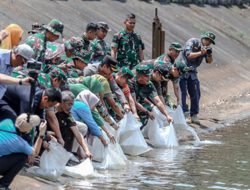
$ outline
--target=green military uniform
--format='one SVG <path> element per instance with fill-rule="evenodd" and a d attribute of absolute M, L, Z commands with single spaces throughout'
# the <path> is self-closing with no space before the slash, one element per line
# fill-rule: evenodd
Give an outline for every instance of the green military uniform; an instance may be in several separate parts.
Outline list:
<path fill-rule="evenodd" d="M 124 29 L 118 33 L 114 35 L 111 46 L 117 48 L 117 57 L 118 65 L 119 67 L 126 66 L 130 68 L 131 70 L 137 65 L 141 62 L 140 57 L 140 49 L 143 50 L 145 49 L 144 44 L 142 41 L 141 36 L 134 32 L 128 32 Z"/>
<path fill-rule="evenodd" d="M 34 58 L 39 61 L 44 62 L 45 58 L 46 46 L 46 39 L 45 35 L 47 30 L 55 35 L 62 35 L 64 25 L 63 27 L 63 23 L 56 19 L 52 19 L 48 25 L 44 25 L 43 27 L 43 31 L 41 33 L 37 33 L 30 36 L 26 39 L 26 44 L 28 44 L 34 51 Z"/>
<path fill-rule="evenodd" d="M 143 107 L 149 111 L 152 111 L 152 108 L 149 102 L 152 102 L 153 98 L 157 96 L 158 96 L 156 89 L 152 82 L 150 80 L 146 85 L 138 83 L 138 81 L 136 76 L 135 78 L 129 81 L 129 85 L 131 93 L 131 94 L 135 99 L 136 97 L 137 102 L 141 104 Z M 149 76 L 151 75 L 151 70 L 148 65 L 140 65 L 136 67 L 137 74 L 141 74 Z M 138 112 L 138 114 L 144 126 L 147 122 L 148 118 L 148 114 L 143 112 Z"/>
<path fill-rule="evenodd" d="M 34 51 L 34 58 L 39 61 L 42 61 L 43 63 L 44 60 L 46 48 L 45 33 L 45 31 L 40 32 L 42 33 L 37 33 L 30 36 L 26 39 L 26 44 L 28 44 Z"/>
<path fill-rule="evenodd" d="M 158 94 L 164 97 L 167 104 L 171 104 L 169 95 L 168 94 L 168 81 L 170 80 L 175 84 L 177 84 L 179 81 L 179 77 L 173 77 L 170 73 L 175 62 L 175 60 L 170 57 L 169 54 L 165 53 L 161 55 L 154 61 L 154 67 L 161 65 L 162 66 L 167 70 L 169 74 L 164 74 L 166 80 L 163 80 L 160 84 L 158 83 L 154 83 L 156 87 L 158 90 Z M 172 42 L 169 47 L 174 49 L 177 51 L 181 51 L 182 49 L 182 45 L 177 42 Z"/>
<path fill-rule="evenodd" d="M 92 41 L 90 51 L 91 49 L 92 56 L 91 61 L 93 64 L 97 62 L 101 62 L 105 56 L 106 55 L 111 55 L 111 49 L 110 45 L 103 40 L 97 39 L 96 37 L 96 39 Z"/>
<path fill-rule="evenodd" d="M 60 89 L 67 89 L 67 79 L 65 73 L 60 69 L 55 66 L 53 66 L 50 71 L 49 73 L 45 73 L 39 72 L 38 75 L 37 79 L 37 83 L 36 85 L 40 88 L 44 89 L 53 87 L 51 79 L 52 77 L 56 77 L 60 79 L 62 83 L 61 84 Z M 24 78 L 29 76 L 29 71 L 26 69 L 22 69 L 24 70 L 14 71 L 12 72 L 12 76 L 18 78 Z"/>

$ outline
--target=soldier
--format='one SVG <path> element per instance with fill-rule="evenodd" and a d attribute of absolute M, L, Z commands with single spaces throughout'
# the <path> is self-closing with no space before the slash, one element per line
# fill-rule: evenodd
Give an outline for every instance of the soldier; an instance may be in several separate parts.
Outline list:
<path fill-rule="evenodd" d="M 126 66 L 131 70 L 142 61 L 144 60 L 144 55 L 143 51 L 145 48 L 141 38 L 138 34 L 134 32 L 134 29 L 136 21 L 136 16 L 132 13 L 131 13 L 126 16 L 126 20 L 124 21 L 125 27 L 125 28 L 116 34 L 114 35 L 111 46 L 112 47 L 111 54 L 113 57 L 117 59 L 119 67 Z"/>
<path fill-rule="evenodd" d="M 90 51 L 90 45 L 91 41 L 95 39 L 96 38 L 96 34 L 98 27 L 99 26 L 95 23 L 91 23 L 93 22 L 87 24 L 86 30 L 83 34 L 82 38 L 83 48 L 82 46 L 82 51 L 83 55 L 85 53 L 89 53 Z"/>
<path fill-rule="evenodd" d="M 191 104 L 190 110 L 190 122 L 193 123 L 200 124 L 200 122 L 197 116 L 199 112 L 200 89 L 200 86 L 197 74 L 197 68 L 199 67 L 205 57 L 206 63 L 211 64 L 213 61 L 211 44 L 215 44 L 215 34 L 211 32 L 208 31 L 202 34 L 200 39 L 196 38 L 192 38 L 190 39 L 186 42 L 184 50 L 181 55 L 181 59 L 188 65 L 186 66 L 192 66 L 194 69 L 190 71 L 180 79 L 180 84 L 182 99 L 182 107 L 185 114 L 185 112 L 189 112 L 186 102 L 187 91 L 189 92 Z"/>
<path fill-rule="evenodd" d="M 26 45 L 27 43 L 30 47 L 31 46 L 35 53 L 35 57 L 34 58 L 39 61 L 44 62 L 46 49 L 47 48 L 46 45 L 48 41 L 51 42 L 53 42 L 57 40 L 60 36 L 60 35 L 62 36 L 64 26 L 63 26 L 62 22 L 56 19 L 52 19 L 49 23 L 48 25 L 44 25 L 42 26 L 43 30 L 41 32 L 33 34 L 26 39 Z"/>
<path fill-rule="evenodd" d="M 151 68 L 147 65 L 138 65 L 136 69 L 136 75 L 135 79 L 130 81 L 130 87 L 131 93 L 135 101 L 138 112 L 139 115 L 144 126 L 147 122 L 148 118 L 154 119 L 154 117 L 151 111 L 152 111 L 153 106 L 155 106 L 164 114 L 166 118 L 169 123 L 173 121 L 172 117 L 169 115 L 164 105 L 161 101 L 153 84 L 150 80 L 151 72 Z"/>
<path fill-rule="evenodd" d="M 111 31 L 109 28 L 108 24 L 104 22 L 98 22 L 98 24 L 97 37 L 92 41 L 91 46 L 91 50 L 92 54 L 91 63 L 97 63 L 102 61 L 105 56 L 106 55 L 110 55 L 111 53 L 111 49 L 108 43 L 104 41 L 105 38 L 108 32 Z"/>
<path fill-rule="evenodd" d="M 174 63 L 179 54 L 182 49 L 182 45 L 177 42 L 172 42 L 169 47 L 168 51 L 160 56 L 154 61 L 154 65 L 164 65 L 171 70 L 172 66 L 170 65 L 174 65 Z M 162 97 L 163 97 L 167 98 L 163 101 L 166 102 L 168 104 L 170 104 L 170 102 L 168 98 L 169 97 L 168 92 L 168 81 L 170 78 L 167 80 L 165 80 L 161 82 L 162 93 Z M 177 101 L 177 105 L 181 104 L 180 103 L 179 92 L 179 83 L 178 79 L 171 77 L 171 80 L 173 85 L 174 93 L 176 97 Z"/>
<path fill-rule="evenodd" d="M 132 112 L 136 119 L 140 119 L 137 113 L 137 108 L 136 110 L 135 102 L 132 96 L 128 85 L 128 81 L 135 77 L 132 71 L 126 67 L 122 67 L 120 71 L 118 73 L 114 74 L 113 75 L 118 85 L 122 90 L 127 100 Z"/>

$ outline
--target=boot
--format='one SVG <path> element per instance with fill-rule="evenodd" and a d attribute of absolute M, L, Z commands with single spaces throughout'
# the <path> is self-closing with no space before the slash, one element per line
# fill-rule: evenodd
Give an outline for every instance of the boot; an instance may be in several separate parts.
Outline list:
<path fill-rule="evenodd" d="M 195 115 L 191 116 L 191 123 L 197 124 L 200 125 L 200 122 L 197 116 L 198 115 Z"/>

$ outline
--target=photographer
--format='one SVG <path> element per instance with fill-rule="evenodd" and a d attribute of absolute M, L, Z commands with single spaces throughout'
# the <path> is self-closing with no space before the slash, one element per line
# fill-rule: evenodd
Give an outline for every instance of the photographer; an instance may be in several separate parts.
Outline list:
<path fill-rule="evenodd" d="M 9 186 L 14 178 L 23 167 L 27 160 L 31 163 L 34 161 L 35 157 L 39 154 L 42 143 L 42 140 L 45 134 L 46 128 L 46 122 L 43 122 L 40 124 L 40 119 L 37 115 L 31 115 L 28 123 L 28 114 L 22 114 L 16 118 L 15 125 L 11 119 L 6 119 L 0 122 L 0 175 L 2 175 L 2 178 L 0 178 L 0 189 L 8 189 Z M 39 129 L 39 137 L 33 147 L 30 146 L 27 141 L 21 138 L 31 131 L 33 127 L 40 125 Z"/>
<path fill-rule="evenodd" d="M 32 49 L 27 45 L 25 44 L 21 44 L 14 49 L 12 50 L 8 50 L 0 49 L 0 74 L 10 75 L 13 69 L 16 67 L 24 65 L 27 61 L 31 59 L 34 53 Z M 2 99 L 7 87 L 6 85 L 0 85 L 0 99 Z M 21 85 L 22 84 L 22 80 L 20 80 Z M 0 104 L 0 109 L 1 107 L 1 102 Z"/>
<path fill-rule="evenodd" d="M 183 111 L 185 114 L 185 116 L 188 112 L 190 115 L 190 122 L 193 123 L 200 124 L 200 122 L 197 116 L 199 112 L 200 87 L 200 86 L 197 74 L 197 68 L 199 67 L 205 57 L 206 63 L 211 64 L 213 60 L 212 53 L 212 49 L 210 46 L 211 44 L 215 44 L 215 34 L 211 32 L 207 31 L 209 32 L 206 32 L 201 35 L 201 39 L 193 38 L 190 39 L 186 42 L 184 50 L 182 53 L 181 57 L 182 61 L 186 62 L 187 66 L 190 66 L 194 68 L 194 69 L 190 71 L 185 75 L 181 77 L 180 84 L 182 100 L 182 105 Z M 191 105 L 190 108 L 190 112 L 189 112 L 187 104 L 186 105 L 187 90 L 190 96 Z"/>

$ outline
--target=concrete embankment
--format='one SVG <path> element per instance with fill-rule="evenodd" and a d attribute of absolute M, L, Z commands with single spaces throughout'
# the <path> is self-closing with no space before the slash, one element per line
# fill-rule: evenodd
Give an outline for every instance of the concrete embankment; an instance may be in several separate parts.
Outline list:
<path fill-rule="evenodd" d="M 0 0 L 0 26 L 2 29 L 7 25 L 11 23 L 16 23 L 22 26 L 26 32 L 29 30 L 33 22 L 48 23 L 51 18 L 59 18 L 65 25 L 65 37 L 76 36 L 81 35 L 87 23 L 91 21 L 103 21 L 107 22 L 112 30 L 107 37 L 107 41 L 111 42 L 113 34 L 122 28 L 124 17 L 128 12 L 132 12 L 136 14 L 137 18 L 136 31 L 141 34 L 146 47 L 146 58 L 150 59 L 151 53 L 152 35 L 151 30 L 152 22 L 154 15 L 154 9 L 158 7 L 158 14 L 166 34 L 165 46 L 167 47 L 172 41 L 178 41 L 183 44 L 188 39 L 192 37 L 198 37 L 201 32 L 207 30 L 213 31 L 216 35 L 216 44 L 213 48 L 214 64 L 210 65 L 203 64 L 199 69 L 199 75 L 201 82 L 201 89 L 202 93 L 201 102 L 201 108 L 202 126 L 194 126 L 199 133 L 208 131 L 227 124 L 235 120 L 248 116 L 250 108 L 250 20 L 250 7 L 246 5 L 241 7 L 235 6 L 228 7 L 220 6 L 215 7 L 208 5 L 201 6 L 191 5 L 168 4 L 157 2 L 150 3 L 135 0 L 127 1 L 102 0 L 98 1 L 68 0 L 70 1 L 32 0 Z M 26 183 L 25 180 L 19 178 L 18 182 L 14 183 L 14 189 L 21 189 L 17 187 Z M 35 184 L 33 181 L 29 183 Z M 27 34 L 23 36 L 26 38 Z"/>

